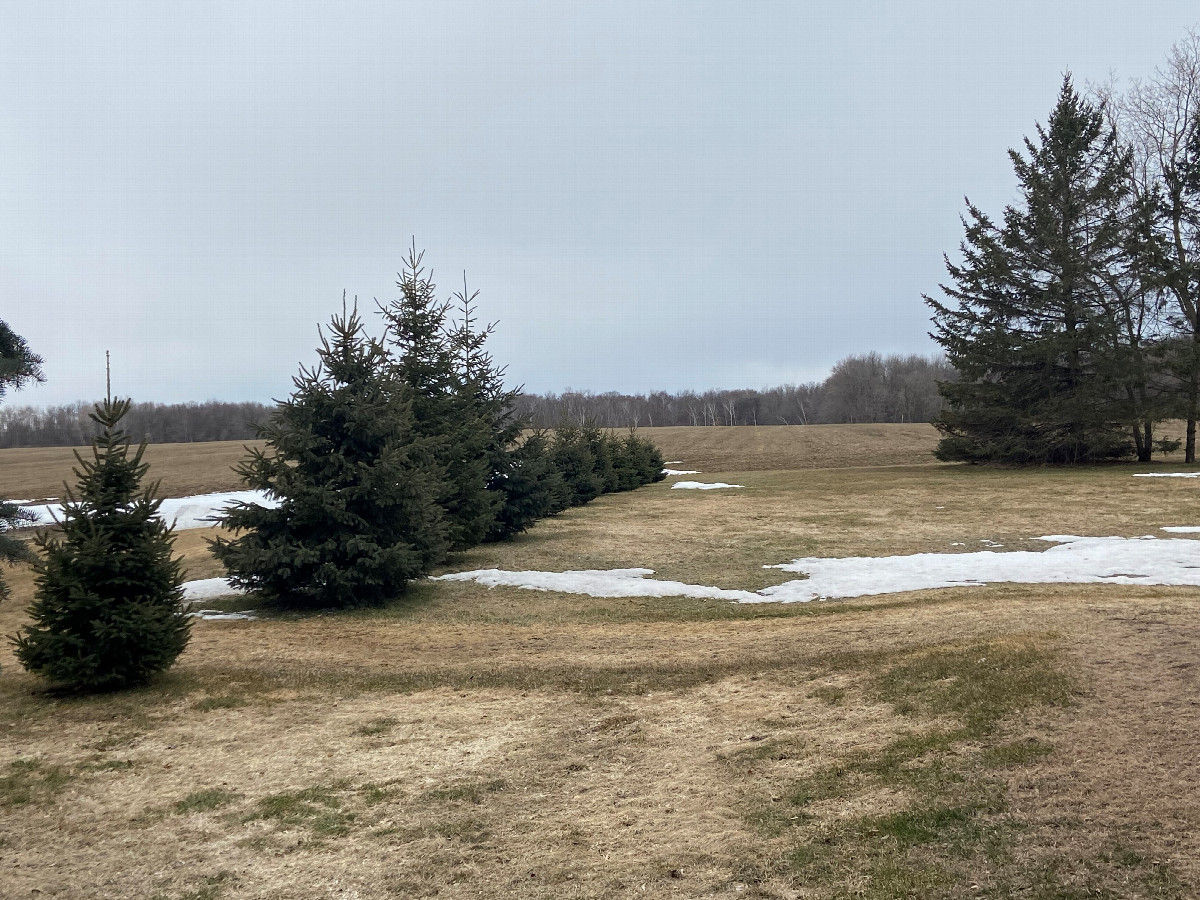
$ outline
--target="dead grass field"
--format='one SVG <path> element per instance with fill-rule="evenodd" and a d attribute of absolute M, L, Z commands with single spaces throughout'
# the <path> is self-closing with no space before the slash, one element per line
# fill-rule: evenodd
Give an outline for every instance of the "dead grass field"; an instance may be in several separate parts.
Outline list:
<path fill-rule="evenodd" d="M 740 606 L 675 598 L 612 600 L 442 582 L 421 584 L 388 609 L 240 622 L 198 622 L 180 664 L 150 688 L 92 699 L 48 695 L 0 649 L 0 896 L 190 900 L 417 897 L 794 897 L 1187 898 L 1200 893 L 1200 699 L 1200 591 L 1182 588 L 998 585 L 813 604 Z M 462 553 L 446 570 L 486 567 L 553 569 L 647 566 L 664 578 L 755 589 L 793 576 L 759 567 L 798 557 L 977 549 L 983 539 L 1030 550 L 1038 534 L 1140 535 L 1170 524 L 1200 524 L 1200 482 L 1129 477 L 1138 468 L 1008 471 L 959 466 L 811 467 L 802 461 L 853 443 L 867 459 L 919 437 L 908 426 L 828 428 L 824 448 L 787 448 L 786 429 L 647 429 L 671 459 L 747 488 L 734 492 L 671 492 L 664 483 L 606 498 L 543 523 L 515 542 Z M 199 485 L 170 492 L 213 491 L 222 448 L 208 446 L 207 462 L 157 447 L 164 484 Z M 27 571 L 10 574 L 17 600 L 0 607 L 0 634 L 17 630 L 33 586 Z M 192 578 L 220 574 L 196 530 L 178 536 Z M 1 451 L 0 483 L 34 485 L 38 466 L 5 455 L 36 451 Z"/>

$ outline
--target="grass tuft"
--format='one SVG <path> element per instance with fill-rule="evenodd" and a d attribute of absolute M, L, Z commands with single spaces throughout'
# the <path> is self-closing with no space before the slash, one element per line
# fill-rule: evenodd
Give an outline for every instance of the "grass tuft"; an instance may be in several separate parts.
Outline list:
<path fill-rule="evenodd" d="M 316 786 L 293 792 L 286 792 L 270 795 L 257 801 L 253 810 L 240 820 L 244 823 L 259 820 L 272 821 L 282 826 L 306 828 L 321 836 L 340 836 L 348 833 L 356 816 L 342 810 L 343 802 L 331 787 Z"/>
<path fill-rule="evenodd" d="M 181 815 L 196 812 L 209 812 L 227 805 L 239 799 L 241 795 L 219 788 L 194 792 L 173 804 L 172 808 L 175 813 Z"/>
<path fill-rule="evenodd" d="M 389 732 L 392 729 L 398 724 L 398 720 L 394 718 L 387 717 L 375 719 L 355 729 L 355 733 L 362 736 L 375 736 Z"/>
<path fill-rule="evenodd" d="M 0 776 L 0 807 L 12 807 L 47 802 L 69 785 L 77 777 L 65 767 L 57 765 L 47 766 L 41 760 L 33 758 L 20 758 L 11 762 L 5 775 Z"/>

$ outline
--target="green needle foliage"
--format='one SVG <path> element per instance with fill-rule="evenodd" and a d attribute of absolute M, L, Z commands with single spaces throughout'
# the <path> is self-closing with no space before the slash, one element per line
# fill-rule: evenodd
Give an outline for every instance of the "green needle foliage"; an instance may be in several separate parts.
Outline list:
<path fill-rule="evenodd" d="M 27 383 L 45 381 L 41 368 L 42 358 L 31 351 L 23 338 L 15 333 L 4 321 L 0 319 L 0 400 L 4 397 L 10 387 L 18 389 Z M 34 557 L 25 542 L 9 536 L 7 532 L 32 524 L 35 519 L 29 512 L 10 502 L 0 498 L 0 562 L 12 565 L 21 562 L 32 562 Z M 8 599 L 9 591 L 5 581 L 0 576 L 0 600 Z"/>
<path fill-rule="evenodd" d="M 239 536 L 210 541 L 212 553 L 225 564 L 233 584 L 258 596 L 265 605 L 283 608 L 344 608 L 382 604 L 401 593 L 409 580 L 423 576 L 445 552 L 445 516 L 436 501 L 444 489 L 431 441 L 418 433 L 407 388 L 395 380 L 384 345 L 366 336 L 357 309 L 332 319 L 328 339 L 322 334 L 318 366 L 304 369 L 293 379 L 296 390 L 258 431 L 268 446 L 252 453 L 237 469 L 248 487 L 265 491 L 280 504 L 275 509 L 245 502 L 228 507 L 220 521 Z"/>
<path fill-rule="evenodd" d="M 173 531 L 157 514 L 162 501 L 156 498 L 158 484 L 141 487 L 149 465 L 143 462 L 144 442 L 131 454 L 130 439 L 118 426 L 132 402 L 109 398 L 97 406 L 91 417 L 104 429 L 93 443 L 93 458 L 87 461 L 77 453 L 77 488 L 67 486 L 60 535 L 44 531 L 35 542 L 43 554 L 36 562 L 36 597 L 28 610 L 33 622 L 14 638 L 17 657 L 26 668 L 63 687 L 81 691 L 108 691 L 141 684 L 172 664 L 189 640 L 189 621 L 182 609 L 182 562 L 173 556 Z"/>
<path fill-rule="evenodd" d="M 422 266 L 423 256 L 414 245 L 403 265 L 398 284 L 400 297 L 379 309 L 386 323 L 392 376 L 411 404 L 417 432 L 428 441 L 441 475 L 438 502 L 445 513 L 448 548 L 455 551 L 479 544 L 493 525 L 502 497 L 487 488 L 497 442 L 506 441 L 502 422 L 510 404 L 510 395 L 503 390 L 499 373 L 481 348 L 490 330 L 473 332 L 471 322 L 473 296 L 459 295 L 465 320 L 456 327 L 450 321 L 450 302 L 438 300 L 431 274 Z"/>
<path fill-rule="evenodd" d="M 978 208 L 969 204 L 960 264 L 946 263 L 953 285 L 942 287 L 951 304 L 925 298 L 934 311 L 935 337 L 962 378 L 940 386 L 949 407 L 935 424 L 944 435 L 937 452 L 939 459 L 1015 463 L 1082 463 L 1124 456 L 1133 450 L 1128 435 L 1140 416 L 1128 410 L 1125 386 L 1132 353 L 1112 323 L 1133 312 L 1135 297 L 1118 287 L 1127 278 L 1130 223 L 1128 196 L 1129 158 L 1099 109 L 1078 97 L 1067 77 L 1046 128 L 1038 127 L 1037 141 L 1026 140 L 1026 154 L 1010 151 L 1022 199 L 1005 210 L 1003 225 L 994 223 Z"/>

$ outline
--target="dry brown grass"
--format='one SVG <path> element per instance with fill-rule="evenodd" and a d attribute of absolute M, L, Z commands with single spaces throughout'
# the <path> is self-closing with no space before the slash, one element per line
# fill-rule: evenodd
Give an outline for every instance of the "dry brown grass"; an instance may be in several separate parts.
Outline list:
<path fill-rule="evenodd" d="M 920 465 L 934 463 L 932 452 L 937 443 L 938 433 L 930 424 L 905 424 L 816 425 L 812 426 L 669 427 L 642 429 L 639 433 L 653 441 L 668 460 L 684 460 L 682 468 L 709 471 L 756 471 L 898 465 Z"/>
<path fill-rule="evenodd" d="M 1192 897 L 1200 887 L 1200 765 L 1194 753 L 1200 596 L 1195 589 L 1002 585 L 822 604 L 737 606 L 688 600 L 612 600 L 428 582 L 385 611 L 198 624 L 180 664 L 151 688 L 104 698 L 48 696 L 0 650 L 0 895 L 124 898 L 529 897 Z M 1146 534 L 1165 524 L 1199 524 L 1196 481 L 1131 479 L 1131 469 L 1003 471 L 954 466 L 781 471 L 718 468 L 716 443 L 752 429 L 693 429 L 696 445 L 667 455 L 748 487 L 735 493 L 678 492 L 659 484 L 566 513 L 510 544 L 471 550 L 450 566 L 558 569 L 644 565 L 679 580 L 753 587 L 786 577 L 757 567 L 799 556 L 909 552 L 996 540 L 1016 548 L 1040 533 Z M 23 570 L 9 577 L 18 599 L 0 608 L 0 633 L 20 628 L 32 580 Z M 198 530 L 178 535 L 192 578 L 218 574 Z M 196 473 L 164 473 L 190 484 Z"/>
<path fill-rule="evenodd" d="M 174 497 L 238 489 L 240 484 L 232 468 L 245 454 L 245 446 L 254 446 L 256 442 L 227 441 L 202 443 L 158 444 L 148 446 L 145 459 L 151 465 L 149 478 L 161 480 L 163 495 Z M 76 448 L 89 459 L 90 448 L 51 447 L 6 449 L 0 450 L 0 495 L 25 499 L 57 498 L 61 496 L 64 481 L 74 484 L 73 468 L 77 465 L 74 454 Z"/>

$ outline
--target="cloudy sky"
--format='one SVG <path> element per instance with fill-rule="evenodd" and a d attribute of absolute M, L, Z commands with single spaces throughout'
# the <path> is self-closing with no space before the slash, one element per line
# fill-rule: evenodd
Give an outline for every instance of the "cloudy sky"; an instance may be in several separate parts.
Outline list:
<path fill-rule="evenodd" d="M 395 297 L 396 269 L 414 236 L 447 296 L 466 274 L 487 318 L 500 322 L 490 349 L 527 390 L 645 391 L 760 386 L 819 379 L 838 358 L 857 352 L 932 352 L 921 294 L 937 290 L 944 253 L 957 247 L 964 195 L 993 212 L 1015 197 L 1007 151 L 1046 118 L 1067 69 L 1079 83 L 1148 76 L 1200 15 L 1193 2 L 775 2 L 504 2 L 55 2 L 0 0 L 0 315 L 45 358 L 48 382 L 8 401 L 46 405 L 102 395 L 105 348 L 113 352 L 114 389 L 142 400 L 267 399 L 285 394 L 299 363 L 312 361 L 317 329 L 348 293 L 365 305 Z"/>

